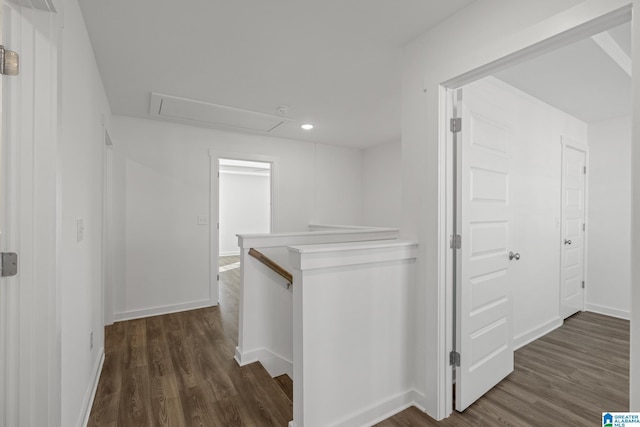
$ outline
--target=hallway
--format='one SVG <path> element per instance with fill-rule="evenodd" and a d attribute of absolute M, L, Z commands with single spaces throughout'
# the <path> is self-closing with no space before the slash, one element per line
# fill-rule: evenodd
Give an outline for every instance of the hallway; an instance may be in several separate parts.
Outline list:
<path fill-rule="evenodd" d="M 237 339 L 238 319 L 239 268 L 232 268 L 238 257 L 221 257 L 221 280 L 220 306 L 116 323 L 106 328 L 105 361 L 88 425 L 92 427 L 195 426 L 286 426 L 292 418 L 292 403 L 290 397 L 290 381 L 273 381 L 259 363 L 239 367 L 233 358 Z M 628 411 L 629 365 L 629 322 L 591 313 L 580 313 L 566 320 L 562 327 L 515 352 L 515 372 L 463 413 L 454 412 L 450 418 L 438 423 L 415 408 L 410 408 L 380 423 L 379 427 L 441 426 L 524 426 L 557 425 L 560 420 L 568 425 L 583 426 L 598 424 L 602 411 Z"/>

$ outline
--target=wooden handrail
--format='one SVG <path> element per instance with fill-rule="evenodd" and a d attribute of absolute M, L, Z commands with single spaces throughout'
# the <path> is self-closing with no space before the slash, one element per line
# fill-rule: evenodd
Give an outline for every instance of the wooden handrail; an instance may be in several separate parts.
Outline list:
<path fill-rule="evenodd" d="M 286 270 L 278 264 L 254 248 L 250 248 L 249 252 L 248 254 L 256 259 L 284 278 L 288 281 L 288 288 L 293 282 L 293 277 L 291 273 Z"/>

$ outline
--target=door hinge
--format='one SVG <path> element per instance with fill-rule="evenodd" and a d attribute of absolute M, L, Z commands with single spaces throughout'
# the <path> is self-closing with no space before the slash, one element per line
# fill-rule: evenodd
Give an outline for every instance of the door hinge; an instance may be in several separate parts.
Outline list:
<path fill-rule="evenodd" d="M 217 276 L 217 281 L 221 280 L 219 278 L 219 273 Z"/>
<path fill-rule="evenodd" d="M 584 166 L 583 169 L 583 173 L 586 174 L 587 174 L 587 166 Z"/>
<path fill-rule="evenodd" d="M 0 45 L 0 74 L 5 75 L 11 76 L 15 76 L 19 74 L 19 56 L 16 52 L 9 50 L 5 49 L 4 46 Z"/>
<path fill-rule="evenodd" d="M 453 133 L 461 132 L 462 122 L 461 118 L 451 118 L 450 121 L 450 131 Z"/>
<path fill-rule="evenodd" d="M 0 277 L 9 277 L 17 275 L 18 255 L 12 252 L 4 252 L 0 254 Z"/>
<path fill-rule="evenodd" d="M 582 289 L 585 289 L 585 281 L 582 281 L 581 286 L 582 284 Z"/>
<path fill-rule="evenodd" d="M 586 231 L 586 223 L 583 223 L 582 230 L 585 231 Z"/>
<path fill-rule="evenodd" d="M 449 355 L 450 362 L 450 366 L 455 366 L 459 367 L 461 358 L 460 353 L 459 353 L 455 351 L 451 351 Z"/>
<path fill-rule="evenodd" d="M 450 248 L 453 249 L 461 249 L 461 236 L 459 235 L 451 235 L 450 238 Z"/>

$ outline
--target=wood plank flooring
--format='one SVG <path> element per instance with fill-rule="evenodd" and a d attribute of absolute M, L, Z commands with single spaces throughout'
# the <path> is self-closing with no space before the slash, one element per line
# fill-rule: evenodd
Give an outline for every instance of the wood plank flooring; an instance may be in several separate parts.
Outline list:
<path fill-rule="evenodd" d="M 237 339 L 238 321 L 239 269 L 221 272 L 220 306 L 117 323 L 105 329 L 105 362 L 88 424 L 93 427 L 198 426 L 210 427 L 245 426 L 286 426 L 292 418 L 292 383 L 287 376 L 272 379 L 258 363 L 239 368 L 233 358 Z M 515 372 L 463 413 L 455 412 L 443 422 L 437 422 L 415 408 L 408 409 L 378 424 L 382 427 L 440 426 L 554 426 L 558 425 L 587 426 L 599 425 L 601 411 L 628 411 L 628 373 L 629 331 L 628 322 L 590 313 L 580 313 L 566 321 L 564 326 L 515 353 Z M 219 265 L 228 265 L 238 261 L 238 257 L 222 257 Z"/>
<path fill-rule="evenodd" d="M 117 323 L 106 328 L 105 345 L 105 361 L 88 426 L 129 427 L 160 426 L 286 426 L 292 418 L 292 403 L 282 387 L 258 363 L 239 368 L 233 357 L 237 340 L 238 318 L 239 269 L 221 272 L 220 306 Z M 238 257 L 224 257 L 220 265 L 227 265 L 238 261 Z"/>
<path fill-rule="evenodd" d="M 601 426 L 601 413 L 609 411 L 629 411 L 629 322 L 614 318 L 586 312 L 577 314 L 566 320 L 563 326 L 515 352 L 515 371 L 470 407 L 462 413 L 455 412 L 448 418 L 440 422 L 434 421 L 415 408 L 410 408 L 379 424 L 380 427 L 439 426 L 511 426 L 515 427 L 538 426 Z"/>

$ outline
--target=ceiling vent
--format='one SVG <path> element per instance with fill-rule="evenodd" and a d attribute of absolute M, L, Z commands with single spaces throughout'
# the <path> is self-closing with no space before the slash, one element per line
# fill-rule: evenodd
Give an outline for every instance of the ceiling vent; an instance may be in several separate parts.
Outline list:
<path fill-rule="evenodd" d="M 153 117 L 178 121 L 209 127 L 226 127 L 241 130 L 269 133 L 291 119 L 220 105 L 155 93 L 151 93 L 150 113 Z"/>

